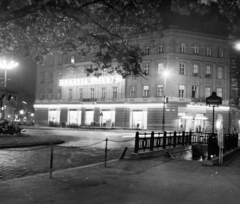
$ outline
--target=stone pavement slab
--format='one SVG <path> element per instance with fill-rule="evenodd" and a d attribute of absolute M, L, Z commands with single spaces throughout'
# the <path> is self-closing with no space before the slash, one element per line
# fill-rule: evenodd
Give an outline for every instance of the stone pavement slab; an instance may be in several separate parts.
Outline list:
<path fill-rule="evenodd" d="M 0 186 L 1 204 L 26 204 L 30 203 L 39 204 L 51 203 L 64 204 L 77 204 L 81 203 L 88 204 L 97 204 L 101 203 L 106 204 L 162 204 L 174 203 L 186 204 L 205 203 L 214 204 L 239 203 L 240 195 L 240 184 L 239 179 L 240 173 L 239 168 L 220 167 L 216 166 L 206 167 L 195 161 L 183 161 L 171 160 L 160 158 L 145 160 L 126 160 L 108 163 L 105 169 L 103 164 L 84 168 L 76 168 L 54 172 L 53 179 L 49 179 L 49 175 L 39 175 L 6 181 L 0 182 Z"/>

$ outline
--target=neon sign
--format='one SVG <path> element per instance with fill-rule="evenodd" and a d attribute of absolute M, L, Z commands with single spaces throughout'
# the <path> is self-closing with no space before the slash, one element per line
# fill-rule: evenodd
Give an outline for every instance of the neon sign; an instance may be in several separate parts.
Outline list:
<path fill-rule="evenodd" d="M 122 77 L 120 76 L 105 76 L 103 77 L 98 77 L 86 78 L 68 79 L 61 79 L 59 82 L 59 86 L 74 86 L 81 85 L 98 84 L 107 84 L 118 83 L 122 82 Z"/>

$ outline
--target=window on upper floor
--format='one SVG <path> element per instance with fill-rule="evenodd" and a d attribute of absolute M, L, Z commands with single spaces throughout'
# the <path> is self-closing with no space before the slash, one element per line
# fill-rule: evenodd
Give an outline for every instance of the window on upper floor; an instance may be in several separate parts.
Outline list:
<path fill-rule="evenodd" d="M 163 85 L 157 85 L 157 97 L 162 97 L 163 95 L 163 87 L 164 89 Z"/>
<path fill-rule="evenodd" d="M 161 53 L 163 53 L 164 46 L 162 42 L 158 47 L 158 51 L 159 55 Z"/>
<path fill-rule="evenodd" d="M 217 70 L 217 77 L 218 79 L 222 79 L 223 77 L 223 68 L 222 67 L 218 67 Z"/>
<path fill-rule="evenodd" d="M 180 49 L 180 53 L 186 53 L 186 44 L 182 43 Z"/>
<path fill-rule="evenodd" d="M 207 47 L 206 52 L 207 57 L 208 56 L 212 56 L 212 48 L 211 47 Z"/>
<path fill-rule="evenodd" d="M 209 97 L 211 95 L 211 91 L 210 87 L 205 87 L 205 97 Z"/>
<path fill-rule="evenodd" d="M 222 97 L 223 95 L 222 96 L 223 90 L 222 88 L 217 88 L 217 96 Z"/>
<path fill-rule="evenodd" d="M 91 99 L 95 98 L 95 92 L 94 88 L 90 88 L 90 98 L 93 98 Z"/>
<path fill-rule="evenodd" d="M 62 91 L 63 90 L 59 89 L 57 91 L 57 100 L 60 100 L 62 97 Z"/>
<path fill-rule="evenodd" d="M 194 64 L 193 67 L 193 74 L 194 76 L 198 76 L 199 72 L 199 68 L 197 64 Z"/>
<path fill-rule="evenodd" d="M 149 85 L 144 85 L 143 88 L 143 97 L 149 97 Z"/>
<path fill-rule="evenodd" d="M 194 45 L 193 50 L 194 55 L 195 54 L 199 54 L 199 46 L 198 45 Z"/>
<path fill-rule="evenodd" d="M 224 48 L 219 48 L 218 51 L 218 57 L 222 58 L 224 56 L 223 49 Z"/>
<path fill-rule="evenodd" d="M 135 98 L 136 96 L 136 86 L 130 86 L 130 98 Z"/>
<path fill-rule="evenodd" d="M 158 63 L 158 74 L 162 74 L 164 69 L 163 67 L 163 63 Z"/>
<path fill-rule="evenodd" d="M 44 100 L 45 96 L 44 95 L 44 91 L 42 89 L 40 92 L 40 97 L 39 95 L 40 100 Z"/>
<path fill-rule="evenodd" d="M 74 77 L 75 71 L 74 69 L 69 69 L 69 76 L 70 78 Z"/>
<path fill-rule="evenodd" d="M 53 94 L 52 90 L 49 90 L 48 93 L 48 100 L 52 100 L 53 96 Z"/>
<path fill-rule="evenodd" d="M 178 97 L 183 98 L 185 95 L 185 85 L 179 85 L 179 92 Z"/>
<path fill-rule="evenodd" d="M 74 64 L 75 62 L 75 57 L 73 56 L 71 56 L 71 64 Z"/>
<path fill-rule="evenodd" d="M 83 88 L 80 88 L 79 91 L 79 99 L 83 99 Z"/>
<path fill-rule="evenodd" d="M 149 64 L 145 64 L 144 67 L 144 73 L 147 75 L 149 75 L 149 71 L 150 67 Z"/>
<path fill-rule="evenodd" d="M 40 83 L 45 83 L 45 73 L 43 73 L 41 74 Z"/>
<path fill-rule="evenodd" d="M 101 98 L 104 99 L 106 98 L 106 87 L 102 87 L 101 90 Z"/>
<path fill-rule="evenodd" d="M 198 94 L 199 90 L 198 92 L 198 86 L 194 85 L 192 87 L 192 98 L 198 98 Z"/>
<path fill-rule="evenodd" d="M 73 91 L 74 90 L 70 89 L 68 91 L 68 99 L 71 99 L 69 100 L 73 99 Z"/>
<path fill-rule="evenodd" d="M 184 63 L 180 63 L 179 66 L 179 74 L 181 75 L 185 75 L 185 64 Z"/>
<path fill-rule="evenodd" d="M 144 51 L 144 55 L 149 55 L 150 53 L 150 46 L 148 44 L 146 47 L 145 45 Z"/>
<path fill-rule="evenodd" d="M 48 83 L 49 81 L 49 83 L 53 83 L 53 73 L 49 73 Z"/>
<path fill-rule="evenodd" d="M 107 76 L 108 74 L 107 69 L 103 69 L 102 74 L 102 76 Z"/>
<path fill-rule="evenodd" d="M 113 98 L 117 98 L 117 87 L 113 87 Z"/>
<path fill-rule="evenodd" d="M 211 77 L 211 67 L 210 66 L 206 66 L 205 76 L 207 77 Z"/>

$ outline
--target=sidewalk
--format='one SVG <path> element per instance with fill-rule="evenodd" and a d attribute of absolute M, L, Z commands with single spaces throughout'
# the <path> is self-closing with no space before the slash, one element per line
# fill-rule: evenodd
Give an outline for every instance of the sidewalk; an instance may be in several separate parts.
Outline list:
<path fill-rule="evenodd" d="M 229 167 L 221 166 L 223 167 L 213 166 L 209 167 L 203 166 L 197 161 L 190 161 L 170 160 L 162 158 L 155 158 L 147 160 L 129 160 L 125 159 L 120 161 L 109 162 L 106 169 L 103 164 L 77 168 L 53 172 L 53 179 L 49 179 L 49 174 L 45 174 L 0 182 L 0 186 L 1 204 L 43 204 L 47 203 L 66 204 L 141 204 L 171 204 L 169 203 L 192 204 L 198 203 L 211 204 L 232 204 L 240 202 L 240 184 L 239 180 L 240 172 L 240 168 Z"/>

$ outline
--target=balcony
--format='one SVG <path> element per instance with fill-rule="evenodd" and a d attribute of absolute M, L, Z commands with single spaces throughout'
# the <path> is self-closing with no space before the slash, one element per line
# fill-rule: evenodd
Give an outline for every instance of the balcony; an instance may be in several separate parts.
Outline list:
<path fill-rule="evenodd" d="M 200 75 L 197 73 L 193 73 L 193 75 L 194 77 L 198 77 Z"/>
<path fill-rule="evenodd" d="M 210 78 L 211 76 L 211 74 L 205 74 L 206 79 L 207 78 Z"/>

